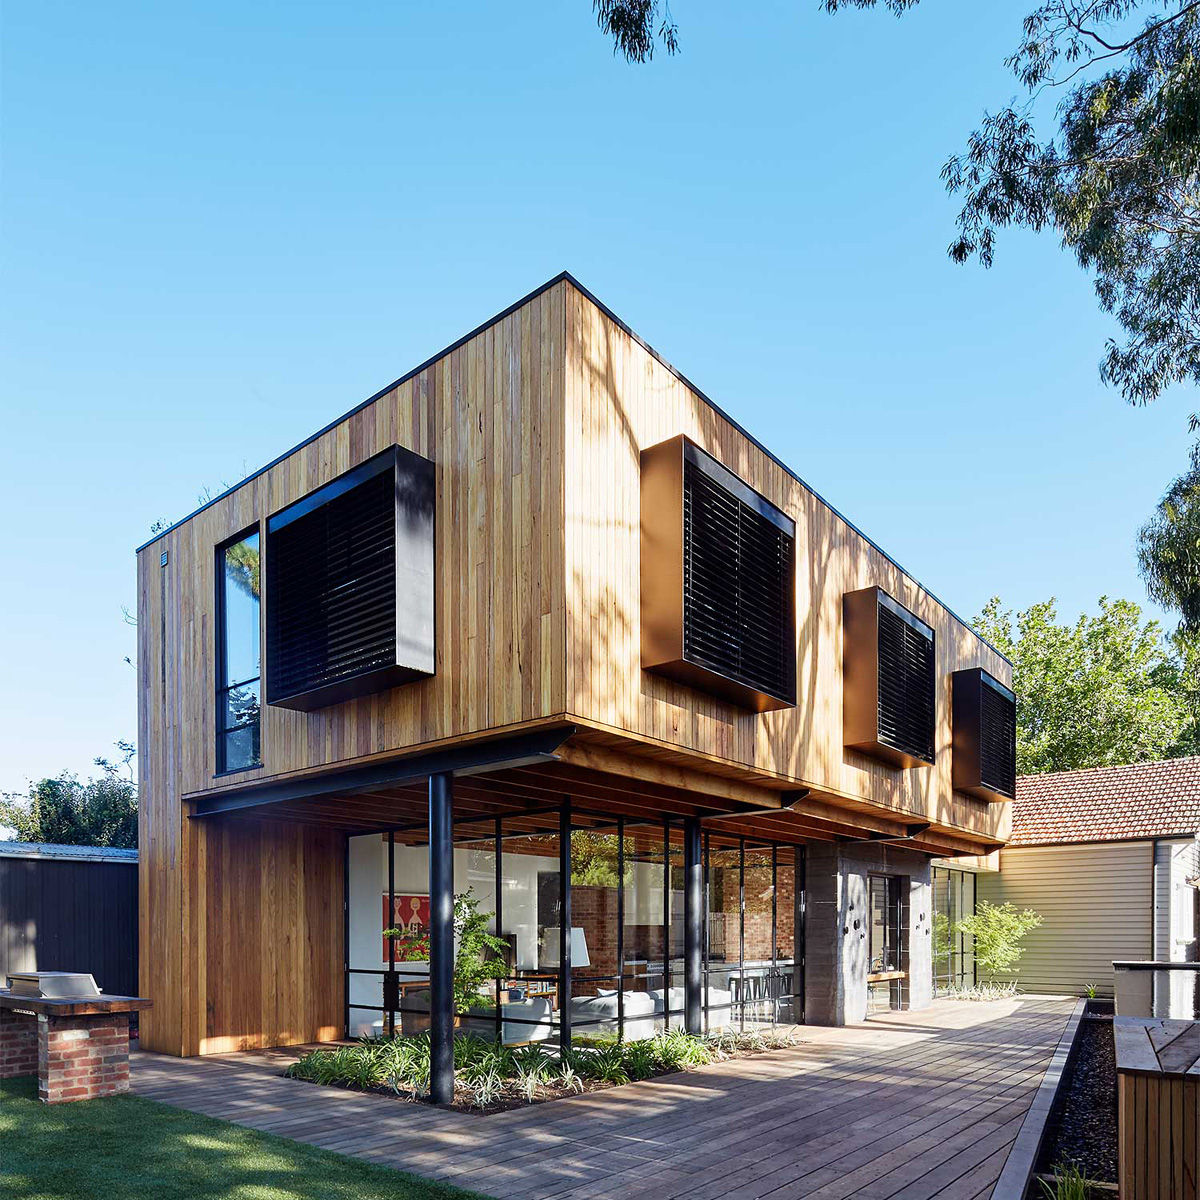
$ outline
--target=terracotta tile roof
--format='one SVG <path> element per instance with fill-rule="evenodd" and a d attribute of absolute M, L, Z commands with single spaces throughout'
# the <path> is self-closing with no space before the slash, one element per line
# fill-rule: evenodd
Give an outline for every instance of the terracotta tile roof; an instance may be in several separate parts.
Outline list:
<path fill-rule="evenodd" d="M 1200 756 L 1153 762 L 1019 777 L 1013 809 L 1013 835 L 1009 844 L 1019 845 L 1195 835 L 1200 828 Z"/>

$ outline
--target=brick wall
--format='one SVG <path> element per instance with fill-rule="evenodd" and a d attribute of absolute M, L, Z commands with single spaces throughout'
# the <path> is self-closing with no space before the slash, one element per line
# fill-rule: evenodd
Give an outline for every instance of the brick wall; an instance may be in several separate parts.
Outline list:
<path fill-rule="evenodd" d="M 572 924 L 584 930 L 591 966 L 574 972 L 590 976 L 612 976 L 617 971 L 617 888 L 579 885 L 572 887 Z M 772 907 L 769 859 L 757 864 L 747 852 L 745 950 L 747 961 L 762 961 L 771 959 Z M 737 961 L 739 896 L 737 867 L 725 867 L 724 887 L 712 889 L 715 902 L 721 906 L 709 919 L 713 958 Z M 787 959 L 794 957 L 794 918 L 795 878 L 790 848 L 781 848 L 777 879 L 777 922 L 776 931 L 778 958 Z M 661 959 L 663 938 L 661 925 L 627 925 L 624 934 L 626 962 L 640 958 Z M 673 938 L 678 936 L 680 944 L 673 947 L 673 954 L 682 955 L 682 928 L 683 896 L 677 892 L 672 894 Z M 593 995 L 597 987 L 614 988 L 616 982 L 606 979 L 596 985 L 576 978 L 572 987 L 574 996 Z M 652 986 L 662 986 L 656 976 Z"/>
<path fill-rule="evenodd" d="M 772 901 L 770 890 L 771 870 L 768 858 L 757 860 L 751 851 L 747 851 L 745 882 L 745 957 L 747 961 L 764 961 L 771 959 Z M 722 871 L 721 885 L 711 888 L 714 910 L 710 917 L 710 951 L 714 957 L 733 962 L 739 957 L 739 874 L 734 854 L 712 872 Z M 784 959 L 794 957 L 794 925 L 795 877 L 791 847 L 780 847 L 777 873 L 776 932 L 777 956 Z"/>
<path fill-rule="evenodd" d="M 127 1091 L 129 1087 L 129 1025 L 127 1016 L 121 1015 L 39 1018 L 37 1039 L 39 1086 L 39 1098 L 48 1103 L 54 1103 L 97 1098 Z"/>
<path fill-rule="evenodd" d="M 0 1009 L 0 1079 L 36 1074 L 38 1067 L 37 1017 L 18 1013 L 7 1009 Z"/>

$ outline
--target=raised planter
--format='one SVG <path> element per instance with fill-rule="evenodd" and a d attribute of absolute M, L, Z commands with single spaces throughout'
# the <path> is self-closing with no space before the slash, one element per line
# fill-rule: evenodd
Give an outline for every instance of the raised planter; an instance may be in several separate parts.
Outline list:
<path fill-rule="evenodd" d="M 1118 1016 L 1114 1020 L 1118 1085 L 1120 1186 L 1122 1200 L 1196 1200 L 1200 1168 L 1200 1022 Z"/>

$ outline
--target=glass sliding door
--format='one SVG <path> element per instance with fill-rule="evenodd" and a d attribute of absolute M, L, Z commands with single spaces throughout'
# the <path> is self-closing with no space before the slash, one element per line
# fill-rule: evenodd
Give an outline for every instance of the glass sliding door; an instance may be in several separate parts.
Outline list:
<path fill-rule="evenodd" d="M 457 1029 L 511 1044 L 545 1043 L 552 1050 L 564 1037 L 637 1040 L 685 1023 L 683 825 L 678 819 L 614 818 L 595 811 L 548 809 L 500 816 L 460 815 L 453 829 Z M 802 1020 L 800 857 L 797 847 L 731 836 L 715 828 L 702 830 L 702 1028 L 714 1030 Z M 412 821 L 405 826 L 346 839 L 347 918 L 346 1033 L 352 1037 L 420 1034 L 430 1027 L 428 823 Z M 491 939 L 467 960 L 461 959 L 463 921 L 471 915 Z"/>
<path fill-rule="evenodd" d="M 651 1036 L 666 1026 L 668 1009 L 682 1007 L 682 996 L 674 1004 L 667 992 L 670 975 L 670 950 L 665 917 L 668 901 L 668 879 L 664 853 L 664 833 L 662 824 L 626 823 L 624 829 L 624 868 L 622 919 L 623 984 L 622 990 L 623 1039 L 634 1040 Z"/>
<path fill-rule="evenodd" d="M 563 898 L 560 874 L 560 836 L 556 829 L 558 814 L 546 814 L 536 819 L 509 817 L 502 818 L 499 923 L 500 936 L 508 946 L 513 968 L 500 989 L 501 1039 L 505 1044 L 550 1043 L 558 1039 L 560 1007 L 560 927 L 562 923 Z"/>
<path fill-rule="evenodd" d="M 958 927 L 961 920 L 975 912 L 975 873 L 936 867 L 932 869 L 933 968 L 935 996 L 972 988 L 976 982 L 973 938 Z"/>
<path fill-rule="evenodd" d="M 624 1006 L 620 986 L 622 947 L 622 873 L 627 870 L 621 840 L 622 822 L 610 827 L 585 826 L 571 829 L 571 991 L 570 1014 L 572 1039 L 619 1036 Z"/>
<path fill-rule="evenodd" d="M 891 875 L 871 874 L 868 878 L 868 970 L 869 1010 L 903 1008 L 907 994 L 906 982 L 907 978 L 907 908 L 905 896 L 906 878 Z"/>

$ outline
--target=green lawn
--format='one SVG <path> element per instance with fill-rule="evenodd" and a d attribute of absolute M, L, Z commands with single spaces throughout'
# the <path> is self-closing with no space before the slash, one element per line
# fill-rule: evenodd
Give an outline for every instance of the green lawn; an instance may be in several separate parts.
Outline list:
<path fill-rule="evenodd" d="M 0 1079 L 0 1197 L 27 1200 L 172 1200 L 197 1197 L 231 1200 L 467 1200 L 471 1193 L 133 1096 L 47 1106 L 37 1101 L 35 1078 Z"/>

